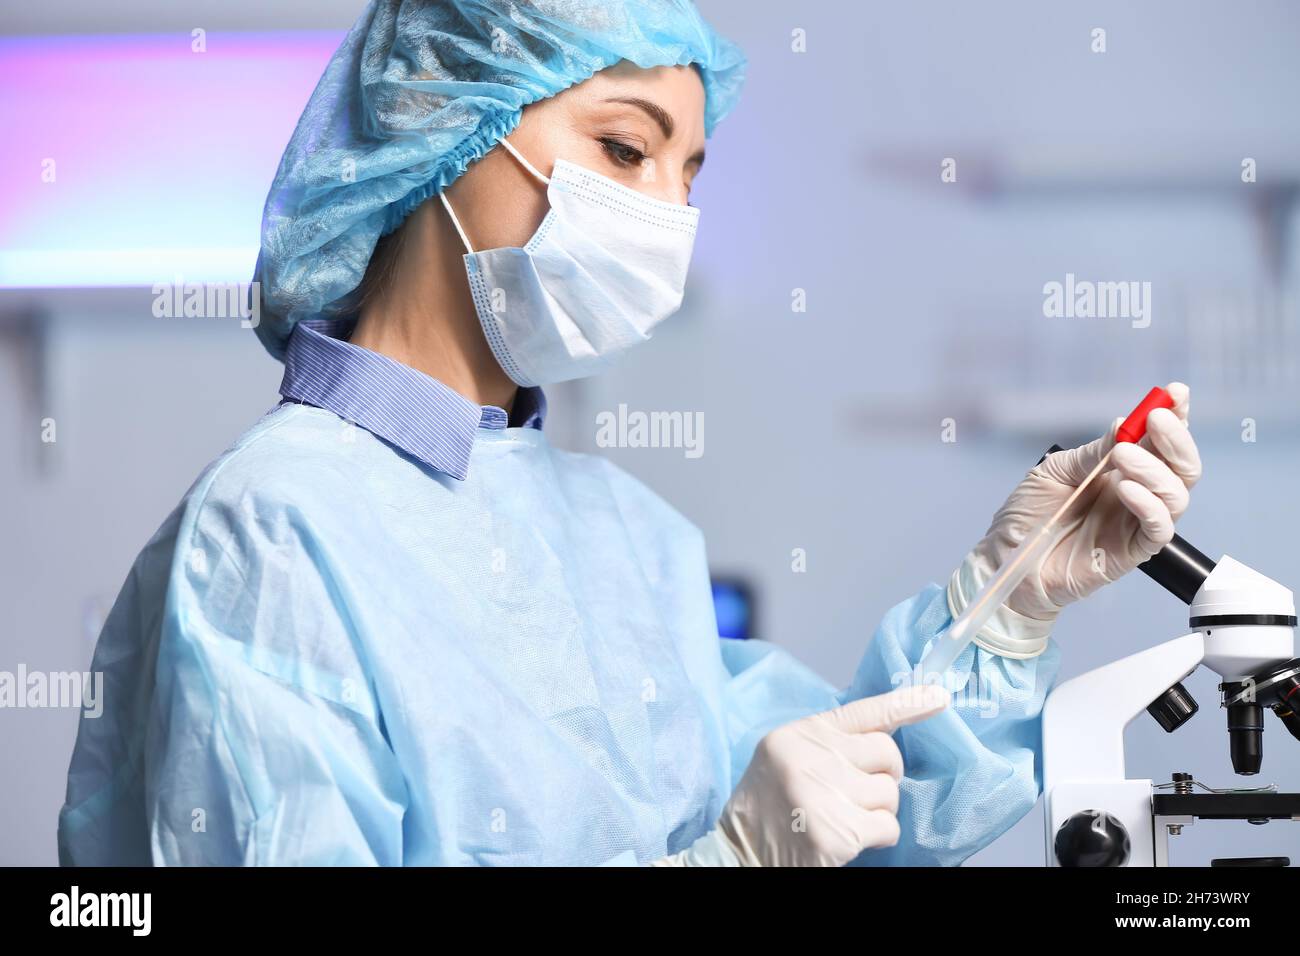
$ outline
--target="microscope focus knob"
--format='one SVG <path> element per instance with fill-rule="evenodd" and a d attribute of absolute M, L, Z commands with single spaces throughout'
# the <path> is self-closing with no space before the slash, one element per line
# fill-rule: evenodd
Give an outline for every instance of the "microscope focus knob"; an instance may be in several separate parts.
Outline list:
<path fill-rule="evenodd" d="M 1167 690 L 1147 707 L 1148 712 L 1167 733 L 1172 733 L 1198 712 L 1198 703 L 1181 683 L 1177 683 Z"/>
<path fill-rule="evenodd" d="M 1085 810 L 1071 815 L 1058 829 L 1054 843 L 1057 859 L 1063 867 L 1117 867 L 1126 865 L 1131 851 L 1130 837 L 1123 823 L 1113 815 L 1103 810 Z"/>

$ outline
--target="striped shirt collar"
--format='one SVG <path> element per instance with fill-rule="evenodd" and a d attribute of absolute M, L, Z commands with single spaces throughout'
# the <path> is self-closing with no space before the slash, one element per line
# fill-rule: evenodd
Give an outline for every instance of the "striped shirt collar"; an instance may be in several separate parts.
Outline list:
<path fill-rule="evenodd" d="M 511 417 L 497 406 L 480 406 L 430 376 L 380 354 L 345 341 L 354 323 L 347 319 L 313 319 L 296 324 L 287 348 L 280 394 L 286 400 L 321 407 L 361 427 L 427 465 L 458 480 L 464 480 L 478 428 L 503 429 L 512 425 L 542 429 L 547 406 L 540 388 L 519 388 Z"/>

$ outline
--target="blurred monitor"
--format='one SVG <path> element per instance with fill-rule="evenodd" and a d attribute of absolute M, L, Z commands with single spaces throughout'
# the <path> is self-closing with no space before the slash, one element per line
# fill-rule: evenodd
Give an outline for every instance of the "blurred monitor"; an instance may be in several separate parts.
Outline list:
<path fill-rule="evenodd" d="M 754 635 L 754 590 L 748 582 L 740 578 L 716 576 L 712 577 L 712 589 L 718 632 L 721 637 L 742 640 L 751 639 Z"/>

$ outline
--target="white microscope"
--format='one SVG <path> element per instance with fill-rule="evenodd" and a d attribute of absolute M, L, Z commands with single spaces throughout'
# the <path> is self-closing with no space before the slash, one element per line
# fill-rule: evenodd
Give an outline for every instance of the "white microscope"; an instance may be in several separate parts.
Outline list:
<path fill-rule="evenodd" d="M 1234 770 L 1241 775 L 1256 775 L 1261 767 L 1265 709 L 1271 709 L 1291 734 L 1300 740 L 1300 660 L 1295 659 L 1294 632 L 1297 621 L 1293 592 L 1228 556 L 1215 563 L 1178 536 L 1140 569 L 1190 606 L 1190 633 L 1062 683 L 1047 698 L 1042 717 L 1047 865 L 1052 866 L 1169 866 L 1169 838 L 1197 820 L 1300 820 L 1300 794 L 1276 792 L 1275 788 L 1212 790 L 1183 772 L 1158 785 L 1149 779 L 1126 779 L 1123 735 L 1126 725 L 1144 709 L 1171 733 L 1197 712 L 1198 706 L 1180 682 L 1202 664 L 1219 674 Z M 1289 865 L 1285 857 L 1215 860 L 1214 866 Z"/>

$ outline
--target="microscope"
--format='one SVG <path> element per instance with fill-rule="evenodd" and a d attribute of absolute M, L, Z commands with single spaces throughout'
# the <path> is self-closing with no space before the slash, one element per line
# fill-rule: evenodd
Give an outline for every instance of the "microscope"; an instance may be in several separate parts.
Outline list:
<path fill-rule="evenodd" d="M 1143 709 L 1172 734 L 1196 713 L 1199 706 L 1180 682 L 1202 665 L 1219 674 L 1233 768 L 1238 775 L 1256 776 L 1263 763 L 1264 710 L 1271 710 L 1293 737 L 1300 738 L 1300 659 L 1295 658 L 1296 611 L 1292 591 L 1228 556 L 1214 562 L 1178 536 L 1139 568 L 1190 607 L 1189 633 L 1061 683 L 1047 698 L 1042 717 L 1047 864 L 1051 866 L 1169 866 L 1169 839 L 1197 820 L 1246 820 L 1260 825 L 1271 820 L 1300 820 L 1300 793 L 1278 793 L 1275 787 L 1212 789 L 1185 773 L 1173 773 L 1169 782 L 1125 778 L 1123 731 Z M 1286 857 L 1214 860 L 1216 866 L 1287 866 Z"/>

